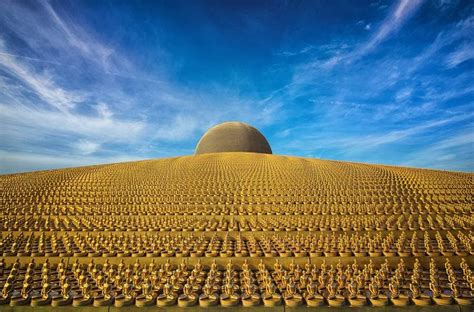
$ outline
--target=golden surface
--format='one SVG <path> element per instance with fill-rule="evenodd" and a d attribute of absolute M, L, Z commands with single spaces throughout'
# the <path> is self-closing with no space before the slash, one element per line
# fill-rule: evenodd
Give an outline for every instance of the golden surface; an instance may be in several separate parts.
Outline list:
<path fill-rule="evenodd" d="M 474 287 L 472 271 L 474 250 L 473 174 L 248 153 L 219 153 L 163 159 L 26 173 L 0 176 L 0 229 L 2 233 L 0 275 L 0 304 L 21 305 L 83 305 L 108 306 L 112 305 L 205 306 L 212 304 L 220 306 L 325 305 L 337 305 L 472 304 Z"/>

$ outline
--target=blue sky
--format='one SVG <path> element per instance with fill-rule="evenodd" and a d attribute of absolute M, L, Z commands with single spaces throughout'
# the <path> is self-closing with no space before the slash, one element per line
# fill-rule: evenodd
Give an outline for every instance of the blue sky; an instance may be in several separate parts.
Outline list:
<path fill-rule="evenodd" d="M 453 170 L 474 171 L 474 105 L 473 101 L 474 5 L 472 1 L 425 0 L 367 1 L 46 1 L 4 0 L 0 4 L 0 172 L 5 173 L 192 154 L 199 137 L 211 126 L 224 121 L 237 120 L 252 124 L 265 134 L 276 154 Z"/>

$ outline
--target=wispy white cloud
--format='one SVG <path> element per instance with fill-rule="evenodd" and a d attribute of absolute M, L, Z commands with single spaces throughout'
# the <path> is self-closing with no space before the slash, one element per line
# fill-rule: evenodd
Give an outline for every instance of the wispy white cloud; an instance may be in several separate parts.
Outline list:
<path fill-rule="evenodd" d="M 429 149 L 434 150 L 448 150 L 454 147 L 464 146 L 468 145 L 474 148 L 474 128 L 470 127 L 467 131 L 463 132 L 460 133 L 453 137 L 449 137 L 439 142 L 437 142 Z M 472 151 L 474 154 L 474 149 Z"/>
<path fill-rule="evenodd" d="M 431 129 L 449 124 L 466 120 L 473 117 L 474 113 L 459 116 L 455 116 L 443 119 L 429 121 L 412 127 L 390 131 L 385 133 L 373 134 L 364 136 L 347 138 L 348 139 L 339 140 L 337 143 L 339 146 L 349 148 L 349 149 L 354 148 L 358 150 L 356 151 L 371 149 L 387 144 L 392 143 L 416 136 Z"/>
<path fill-rule="evenodd" d="M 92 59 L 98 58 L 105 67 L 109 67 L 108 60 L 113 52 L 113 50 L 96 41 L 95 38 L 91 37 L 76 24 L 72 24 L 68 25 L 56 12 L 52 7 L 48 1 L 40 1 L 44 9 L 48 14 L 51 21 L 53 21 L 55 26 L 63 32 L 68 43 L 73 47 L 77 48 L 84 55 Z"/>
<path fill-rule="evenodd" d="M 419 150 L 414 151 L 408 155 L 408 160 L 402 163 L 403 165 L 412 166 L 421 166 L 440 169 L 451 170 L 465 170 L 465 168 L 474 168 L 474 129 L 471 124 L 466 130 L 455 134 L 447 135 L 442 139 L 435 142 Z"/>
<path fill-rule="evenodd" d="M 0 55 L 3 55 L 12 57 L 19 58 L 31 61 L 39 62 L 57 65 L 64 65 L 64 64 L 54 61 L 31 57 L 20 55 L 10 53 L 0 52 Z M 0 46 L 3 50 L 4 48 L 4 42 L 0 37 Z"/>
<path fill-rule="evenodd" d="M 31 141 L 40 134 L 45 136 L 50 135 L 75 135 L 80 137 L 100 139 L 105 142 L 127 142 L 132 141 L 138 137 L 146 127 L 145 123 L 141 121 L 135 121 L 116 119 L 106 115 L 90 116 L 78 114 L 73 114 L 22 105 L 11 106 L 0 103 L 0 118 L 4 127 L 11 126 L 10 136 L 8 139 L 15 140 L 11 135 L 17 133 L 24 137 L 24 133 L 29 133 Z"/>
<path fill-rule="evenodd" d="M 367 152 L 380 151 L 388 147 L 399 146 L 411 141 L 417 141 L 419 137 L 429 133 L 445 126 L 468 121 L 474 117 L 474 113 L 469 114 L 453 116 L 447 118 L 430 120 L 423 123 L 419 123 L 408 127 L 399 127 L 393 130 L 381 131 L 376 133 L 355 135 L 349 135 L 344 131 L 334 129 L 325 133 L 317 130 L 319 128 L 301 126 L 296 129 L 292 129 L 292 133 L 298 133 L 300 140 L 289 140 L 284 136 L 280 136 L 282 143 L 287 150 L 298 151 L 304 155 L 314 155 L 323 151 L 331 151 L 332 156 L 339 155 L 343 159 L 349 160 L 360 155 L 366 155 Z M 451 138 L 437 144 L 438 149 L 449 151 L 449 148 L 465 144 L 472 139 L 472 133 L 466 132 L 464 136 L 455 139 Z"/>
<path fill-rule="evenodd" d="M 299 55 L 307 54 L 321 48 L 314 45 L 308 45 L 298 50 L 296 49 L 291 51 L 287 50 L 281 51 L 274 53 L 276 56 L 291 57 Z"/>
<path fill-rule="evenodd" d="M 93 154 L 99 150 L 101 145 L 100 143 L 94 142 L 87 140 L 82 139 L 77 142 L 73 144 L 74 147 L 80 154 L 85 155 Z"/>
<path fill-rule="evenodd" d="M 374 50 L 378 45 L 384 41 L 391 35 L 397 32 L 406 22 L 420 7 L 423 4 L 424 0 L 399 0 L 391 12 L 378 28 L 371 38 L 357 49 L 351 57 L 352 60 L 360 57 Z"/>
<path fill-rule="evenodd" d="M 6 128 L 8 125 L 10 137 L 6 139 L 13 141 L 15 136 L 20 133 L 23 138 L 26 132 L 30 134 L 32 140 L 40 133 L 44 135 L 64 134 L 92 138 L 99 138 L 103 141 L 125 141 L 138 136 L 145 126 L 143 121 L 123 120 L 115 117 L 107 104 L 99 102 L 95 106 L 95 114 L 87 114 L 78 112 L 77 107 L 91 101 L 88 92 L 62 87 L 56 82 L 57 76 L 52 72 L 39 72 L 23 61 L 8 54 L 0 54 L 0 69 L 12 77 L 12 81 L 3 80 L 2 88 L 6 95 L 11 94 L 10 100 L 15 103 L 0 102 L 0 119 Z M 6 50 L 7 48 L 4 42 L 0 42 L 0 50 Z M 30 98 L 32 93 L 38 97 Z"/>
<path fill-rule="evenodd" d="M 122 69 L 130 64 L 127 59 L 122 57 L 111 48 L 100 41 L 97 35 L 92 33 L 80 26 L 80 24 L 65 14 L 60 15 L 53 7 L 49 1 L 43 0 L 32 2 L 26 2 L 6 0 L 2 7 L 7 8 L 0 13 L 0 22 L 8 29 L 16 34 L 22 41 L 26 43 L 37 56 L 46 55 L 52 51 L 56 52 L 56 56 L 68 60 L 80 58 L 85 61 L 93 63 L 100 66 L 102 70 L 114 72 L 119 71 L 118 66 Z M 63 62 L 63 64 L 67 64 L 71 62 Z M 39 56 L 35 59 L 41 59 Z"/>
<path fill-rule="evenodd" d="M 458 49 L 451 53 L 446 57 L 445 63 L 448 68 L 453 68 L 466 61 L 470 60 L 474 58 L 474 44 L 473 42 L 469 42 L 467 43 L 463 43 Z"/>
<path fill-rule="evenodd" d="M 410 98 L 413 92 L 413 89 L 409 87 L 399 90 L 396 94 L 395 99 L 399 102 L 407 99 Z"/>
<path fill-rule="evenodd" d="M 0 68 L 16 78 L 23 85 L 36 93 L 36 95 L 53 107 L 65 113 L 74 108 L 76 104 L 85 100 L 85 96 L 79 92 L 67 91 L 54 83 L 52 75 L 47 73 L 34 73 L 25 65 L 15 59 L 15 58 L 5 54 L 0 54 Z"/>
<path fill-rule="evenodd" d="M 357 46 L 357 48 L 347 53 L 333 56 L 321 64 L 322 69 L 330 69 L 340 63 L 348 64 L 357 60 L 369 53 L 373 51 L 383 42 L 398 31 L 414 14 L 421 6 L 425 0 L 399 0 L 393 7 L 392 11 L 387 16 L 385 19 L 368 40 Z M 367 24 L 365 27 L 367 31 L 371 28 L 371 24 Z"/>
<path fill-rule="evenodd" d="M 436 7 L 442 11 L 444 11 L 443 12 L 451 9 L 455 7 L 459 4 L 460 1 L 458 0 L 435 0 L 437 1 L 433 1 Z"/>
<path fill-rule="evenodd" d="M 202 123 L 202 119 L 197 118 L 197 116 L 189 115 L 184 115 L 180 114 L 172 118 L 172 120 L 163 121 L 161 125 L 158 125 L 154 138 L 159 140 L 174 141 L 179 141 L 191 137 L 194 133 L 194 132 L 203 127 Z"/>
<path fill-rule="evenodd" d="M 358 43 L 352 44 L 342 43 L 336 48 L 328 49 L 329 55 L 322 53 L 310 61 L 297 66 L 292 80 L 291 84 L 297 87 L 304 84 L 313 83 L 315 79 L 319 79 L 322 73 L 329 73 L 339 66 L 343 68 L 353 65 L 354 62 L 359 61 L 366 55 L 375 51 L 377 47 L 392 36 L 396 34 L 398 30 L 402 28 L 418 10 L 426 0 L 399 0 L 394 5 L 383 21 L 377 27 L 372 24 L 367 24 L 366 31 L 373 27 L 374 31 L 369 38 Z M 383 71 L 383 85 L 387 86 L 393 81 L 398 81 L 398 71 L 395 69 L 391 71 L 391 77 L 387 77 L 386 71 Z"/>
<path fill-rule="evenodd" d="M 295 73 L 291 82 L 287 87 L 292 93 L 300 95 L 303 90 L 315 90 L 311 96 L 320 98 L 319 101 L 340 104 L 330 106 L 328 111 L 333 119 L 337 117 L 344 118 L 349 114 L 354 114 L 367 120 L 376 121 L 384 120 L 388 122 L 419 118 L 437 114 L 452 114 L 446 109 L 441 109 L 444 103 L 452 99 L 473 92 L 468 81 L 473 79 L 464 73 L 446 80 L 443 75 L 434 75 L 426 76 L 420 73 L 429 66 L 435 66 L 445 61 L 445 49 L 462 40 L 467 41 L 474 30 L 474 16 L 470 15 L 459 21 L 448 25 L 436 35 L 434 40 L 414 56 L 407 57 L 396 53 L 385 53 L 382 57 L 362 59 L 357 63 L 350 64 L 359 49 L 368 43 L 355 44 L 356 48 L 350 49 L 331 50 L 331 57 L 314 60 L 308 63 L 298 64 L 295 68 Z M 421 4 L 416 7 L 400 7 L 399 11 L 406 13 L 399 13 L 394 8 L 389 15 L 398 15 L 398 19 L 389 17 L 385 20 L 397 19 L 400 23 L 401 14 L 406 14 L 405 19 L 414 14 Z M 332 96 L 322 99 L 317 92 L 321 92 L 320 85 L 329 86 L 329 90 L 321 90 L 325 92 L 333 92 Z M 456 62 L 469 55 L 466 50 L 453 55 L 452 61 Z M 393 94 L 391 99 L 387 99 L 388 94 Z M 355 106 L 347 103 L 358 103 Z M 373 99 L 384 98 L 383 101 Z M 458 51 L 463 50 L 462 44 Z M 399 3 L 397 7 L 403 5 Z"/>
<path fill-rule="evenodd" d="M 434 41 L 410 62 L 407 67 L 406 76 L 410 76 L 415 72 L 434 59 L 434 55 L 447 46 L 448 46 L 459 40 L 470 37 L 474 30 L 474 15 L 471 15 L 466 18 L 460 21 L 454 25 L 439 33 L 436 37 Z M 463 51 L 458 57 L 454 56 L 454 61 L 461 56 L 462 59 Z M 446 64 L 449 66 L 450 62 L 449 60 L 446 60 Z"/>

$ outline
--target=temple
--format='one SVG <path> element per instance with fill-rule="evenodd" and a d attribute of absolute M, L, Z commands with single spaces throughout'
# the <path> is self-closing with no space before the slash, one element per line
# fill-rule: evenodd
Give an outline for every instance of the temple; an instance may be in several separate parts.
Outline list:
<path fill-rule="evenodd" d="M 219 309 L 229 307 L 280 310 L 295 308 L 372 307 L 375 311 L 381 306 L 394 311 L 422 306 L 443 306 L 446 311 L 472 311 L 474 292 L 473 266 L 474 254 L 473 174 L 274 155 L 267 140 L 258 130 L 246 124 L 232 122 L 216 126 L 205 133 L 196 148 L 196 155 L 122 163 L 5 175 L 0 175 L 0 233 L 0 306 L 46 306 L 50 308 L 63 306 L 108 308 L 117 307 L 170 307 Z"/>

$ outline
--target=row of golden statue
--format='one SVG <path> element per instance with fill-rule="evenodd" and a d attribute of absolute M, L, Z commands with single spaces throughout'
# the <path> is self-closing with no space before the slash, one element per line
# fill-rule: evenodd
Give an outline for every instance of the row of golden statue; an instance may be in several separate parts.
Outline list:
<path fill-rule="evenodd" d="M 417 260 L 411 269 L 401 259 L 393 269 L 387 261 L 378 267 L 371 262 L 362 266 L 355 261 L 345 266 L 340 263 L 328 266 L 324 262 L 319 266 L 308 263 L 301 267 L 292 263 L 286 269 L 276 260 L 271 270 L 262 263 L 252 270 L 245 261 L 238 270 L 229 260 L 224 269 L 219 269 L 214 261 L 206 270 L 199 262 L 191 268 L 184 263 L 174 266 L 167 262 L 159 266 L 153 262 L 143 266 L 139 261 L 128 265 L 122 262 L 114 266 L 107 261 L 102 265 L 95 264 L 93 260 L 86 264 L 81 264 L 77 261 L 68 266 L 62 261 L 54 266 L 47 261 L 39 265 L 33 258 L 29 263 L 22 263 L 18 260 L 8 267 L 2 258 L 0 265 L 0 305 L 65 306 L 124 306 L 135 305 L 140 307 L 156 305 L 162 307 L 177 305 L 181 307 L 197 306 L 206 307 L 220 305 L 224 307 L 237 306 L 251 307 L 262 305 L 269 307 L 284 305 L 291 307 L 306 305 L 312 307 L 327 305 L 332 307 L 349 306 L 383 306 L 387 305 L 404 306 L 411 304 L 423 306 L 434 304 L 441 305 L 457 304 L 462 305 L 474 305 L 474 276 L 466 261 L 462 260 L 459 268 L 454 268 L 448 259 L 441 270 L 432 260 L 428 268 L 423 268 Z"/>
<path fill-rule="evenodd" d="M 212 216 L 208 217 L 200 216 L 171 216 L 161 215 L 139 216 L 117 216 L 113 215 L 73 216 L 0 215 L 0 231 L 7 231 L 131 231 L 245 231 L 364 231 L 405 230 L 472 230 L 474 226 L 474 213 L 468 214 L 446 215 L 373 215 L 365 216 L 361 215 L 349 216 L 332 215 L 326 216 L 294 216 L 290 215 L 278 216 L 260 216 L 236 217 L 230 216 L 224 217 Z"/>
<path fill-rule="evenodd" d="M 34 191 L 41 189 L 45 195 L 86 195 L 98 193 L 112 193 L 120 191 L 141 194 L 164 194 L 174 191 L 185 193 L 191 192 L 190 179 L 194 184 L 195 188 L 199 190 L 210 190 L 202 194 L 219 195 L 230 187 L 250 193 L 266 193 L 277 195 L 282 188 L 294 193 L 317 189 L 318 194 L 342 194 L 383 195 L 392 192 L 397 192 L 408 195 L 447 195 L 466 194 L 466 183 L 472 176 L 468 173 L 462 173 L 457 178 L 453 172 L 448 172 L 443 178 L 437 179 L 434 171 L 422 171 L 424 177 L 417 181 L 408 179 L 412 174 L 409 169 L 406 173 L 407 177 L 400 176 L 382 177 L 379 172 L 371 171 L 371 167 L 365 168 L 368 172 L 361 171 L 351 176 L 349 170 L 344 172 L 321 168 L 307 167 L 299 171 L 286 167 L 281 172 L 287 177 L 276 175 L 272 168 L 258 167 L 252 159 L 246 166 L 253 165 L 256 172 L 252 175 L 231 163 L 224 173 L 217 163 L 210 164 L 209 169 L 203 172 L 186 166 L 177 167 L 173 170 L 147 171 L 135 171 L 125 168 L 116 168 L 107 176 L 90 172 L 90 168 L 82 168 L 81 172 L 73 172 L 67 179 L 60 174 L 72 169 L 61 169 L 54 172 L 33 173 L 13 176 L 4 176 L 1 181 L 10 186 L 5 190 L 11 193 L 20 193 L 26 196 L 34 196 L 39 194 Z M 126 179 L 121 175 L 127 170 L 133 181 Z M 294 182 L 299 180 L 301 188 L 297 187 Z M 338 185 L 344 186 L 344 190 L 339 192 Z M 87 174 L 91 175 L 89 179 L 81 179 Z M 262 173 L 270 173 L 270 175 L 259 177 Z M 324 172 L 324 177 L 315 176 Z M 253 184 L 249 185 L 250 180 Z M 128 183 L 119 183 L 123 181 Z"/>
<path fill-rule="evenodd" d="M 236 257 L 337 257 L 373 257 L 446 256 L 474 256 L 474 236 L 472 232 L 466 234 L 462 231 L 432 232 L 395 233 L 391 232 L 363 232 L 319 234 L 304 232 L 273 234 L 266 233 L 256 236 L 252 234 L 232 236 L 227 233 L 221 238 L 216 232 L 208 235 L 192 233 L 188 235 L 150 232 L 140 234 L 134 233 L 86 233 L 82 232 L 48 233 L 6 233 L 1 235 L 0 255 L 12 256 L 110 257 Z"/>
<path fill-rule="evenodd" d="M 289 207 L 293 203 L 316 205 L 344 206 L 353 204 L 363 208 L 365 203 L 375 208 L 377 205 L 386 206 L 413 207 L 426 211 L 425 206 L 435 204 L 468 204 L 472 202 L 472 175 L 465 173 L 444 172 L 335 162 L 304 159 L 290 159 L 279 157 L 259 159 L 259 155 L 254 155 L 250 158 L 233 157 L 228 159 L 215 155 L 206 159 L 190 158 L 156 160 L 148 162 L 119 164 L 107 166 L 76 168 L 15 175 L 4 175 L 0 180 L 0 201 L 4 206 L 14 208 L 32 207 L 36 208 L 42 205 L 61 205 L 72 206 L 76 205 L 95 206 L 100 210 L 104 206 L 127 206 L 125 210 L 137 205 L 150 203 L 154 206 L 175 203 L 189 204 L 193 205 L 197 203 L 230 205 L 234 204 L 249 205 L 266 203 L 273 207 L 285 202 Z"/>
<path fill-rule="evenodd" d="M 152 216 L 156 215 L 169 216 L 262 216 L 266 215 L 285 216 L 289 215 L 300 216 L 362 216 L 383 215 L 387 216 L 394 215 L 430 215 L 434 216 L 441 215 L 467 215 L 472 214 L 473 208 L 471 204 L 472 200 L 453 204 L 446 203 L 440 204 L 427 203 L 419 204 L 400 203 L 358 204 L 350 202 L 338 203 L 272 203 L 263 204 L 237 203 L 205 204 L 195 200 L 185 202 L 181 200 L 174 204 L 164 203 L 146 204 L 142 202 L 132 204 L 128 203 L 118 203 L 114 204 L 106 203 L 100 204 L 84 203 L 64 204 L 54 203 L 50 204 L 34 203 L 4 203 L 0 207 L 0 214 L 7 215 L 61 216 L 84 215 L 98 215 L 103 214 L 117 216 Z"/>
<path fill-rule="evenodd" d="M 275 191 L 250 189 L 237 192 L 231 187 L 221 190 L 209 189 L 200 189 L 195 185 L 183 190 L 177 189 L 171 189 L 151 190 L 147 192 L 140 190 L 131 191 L 123 189 L 123 185 L 115 189 L 103 191 L 93 190 L 85 192 L 81 191 L 72 192 L 64 190 L 41 188 L 36 189 L 29 194 L 21 190 L 6 190 L 6 194 L 2 199 L 9 204 L 79 204 L 83 203 L 96 204 L 136 204 L 141 203 L 148 204 L 158 204 L 175 203 L 181 201 L 186 202 L 209 203 L 239 203 L 243 204 L 288 203 L 330 204 L 335 203 L 371 204 L 384 203 L 408 203 L 415 204 L 426 203 L 440 204 L 447 203 L 456 204 L 464 202 L 470 197 L 469 191 L 465 189 L 454 193 L 438 194 L 407 192 L 396 190 L 381 192 L 376 192 L 364 190 L 351 190 L 341 193 L 337 188 L 332 191 L 319 192 L 313 189 L 283 189 Z"/>
<path fill-rule="evenodd" d="M 381 198 L 371 197 L 338 196 L 337 198 L 314 195 L 310 197 L 305 195 L 281 196 L 275 197 L 264 195 L 253 196 L 249 195 L 237 195 L 228 190 L 226 196 L 202 196 L 194 195 L 186 196 L 179 193 L 172 195 L 151 197 L 128 194 L 113 194 L 101 197 L 47 197 L 43 199 L 25 198 L 18 197 L 1 200 L 11 208 L 20 209 L 24 212 L 38 208 L 47 213 L 57 214 L 66 209 L 79 213 L 81 209 L 89 209 L 100 210 L 104 207 L 110 212 L 119 213 L 134 212 L 151 213 L 156 212 L 156 207 L 170 208 L 174 211 L 179 208 L 189 213 L 198 213 L 203 209 L 213 209 L 225 214 L 233 210 L 244 208 L 242 213 L 252 214 L 272 212 L 271 207 L 280 212 L 284 212 L 288 209 L 295 214 L 303 207 L 307 214 L 329 214 L 333 212 L 339 214 L 376 213 L 380 214 L 405 213 L 450 213 L 456 205 L 466 205 L 472 198 L 467 195 L 455 198 L 434 201 L 421 199 L 416 200 L 397 194 L 391 194 Z M 11 196 L 22 196 L 15 194 Z"/>

